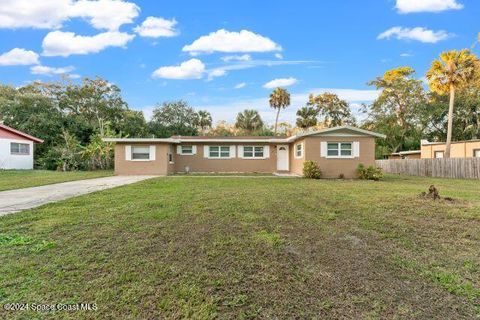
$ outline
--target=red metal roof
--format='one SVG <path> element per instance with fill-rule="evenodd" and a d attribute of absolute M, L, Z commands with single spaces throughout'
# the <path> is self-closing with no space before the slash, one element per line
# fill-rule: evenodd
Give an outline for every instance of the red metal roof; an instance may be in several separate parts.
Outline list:
<path fill-rule="evenodd" d="M 28 140 L 30 140 L 37 143 L 43 143 L 43 140 L 32 136 L 25 133 L 17 130 L 5 125 L 0 123 L 0 129 L 1 129 L 5 130 L 14 134 L 22 137 Z"/>

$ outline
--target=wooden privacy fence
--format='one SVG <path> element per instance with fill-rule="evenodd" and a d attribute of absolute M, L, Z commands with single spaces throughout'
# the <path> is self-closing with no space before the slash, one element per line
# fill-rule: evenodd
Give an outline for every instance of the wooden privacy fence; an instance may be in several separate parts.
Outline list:
<path fill-rule="evenodd" d="M 452 178 L 469 179 L 480 179 L 480 158 L 450 158 L 448 159 L 410 159 L 388 160 L 377 160 L 376 165 L 382 169 L 386 173 L 390 173 L 420 176 Z"/>

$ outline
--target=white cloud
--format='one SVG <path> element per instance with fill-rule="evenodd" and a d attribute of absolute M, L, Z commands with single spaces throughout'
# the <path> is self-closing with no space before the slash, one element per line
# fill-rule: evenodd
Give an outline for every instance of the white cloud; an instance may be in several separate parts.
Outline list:
<path fill-rule="evenodd" d="M 278 59 L 283 59 L 283 55 L 280 53 L 276 53 L 274 56 Z"/>
<path fill-rule="evenodd" d="M 105 32 L 92 36 L 81 36 L 71 32 L 54 31 L 47 34 L 42 43 L 43 51 L 43 55 L 48 56 L 62 56 L 66 57 L 73 54 L 83 54 L 96 53 L 101 51 L 108 47 L 123 47 L 136 36 L 125 33 L 116 31 Z"/>
<path fill-rule="evenodd" d="M 205 66 L 201 60 L 195 59 L 191 59 L 184 62 L 179 65 L 175 66 L 165 66 L 159 68 L 153 72 L 152 77 L 156 78 L 175 79 L 201 79 L 205 72 Z"/>
<path fill-rule="evenodd" d="M 421 27 L 409 28 L 398 27 L 393 27 L 378 35 L 377 39 L 388 39 L 392 37 L 401 40 L 414 40 L 426 43 L 435 43 L 439 41 L 444 40 L 452 36 L 444 30 L 435 31 L 431 30 Z"/>
<path fill-rule="evenodd" d="M 251 61 L 252 59 L 251 55 L 247 54 L 243 54 L 245 55 L 231 55 L 222 57 L 221 59 L 226 62 L 233 61 Z"/>
<path fill-rule="evenodd" d="M 38 62 L 39 55 L 35 52 L 19 48 L 15 48 L 0 55 L 0 66 L 26 65 L 31 65 L 40 63 Z"/>
<path fill-rule="evenodd" d="M 240 89 L 245 87 L 246 85 L 246 83 L 244 82 L 243 82 L 236 84 L 234 87 L 234 89 Z"/>
<path fill-rule="evenodd" d="M 94 28 L 114 31 L 124 24 L 133 22 L 133 19 L 137 17 L 140 9 L 136 4 L 124 1 L 102 0 L 95 1 L 87 0 L 81 0 L 77 1 L 69 0 L 43 0 L 39 1 L 25 0 L 2 0 L 0 7 L 0 28 L 30 28 L 53 29 L 60 28 L 64 22 L 72 18 L 82 18 L 88 21 Z"/>
<path fill-rule="evenodd" d="M 211 33 L 209 35 L 203 36 L 196 40 L 191 44 L 183 47 L 182 51 L 195 55 L 201 53 L 224 52 L 232 53 L 235 52 L 258 52 L 281 51 L 281 47 L 270 39 L 261 35 L 252 32 L 247 30 L 242 30 L 239 32 L 231 32 L 224 29 L 219 30 Z"/>
<path fill-rule="evenodd" d="M 270 89 L 278 87 L 285 87 L 290 86 L 298 82 L 298 80 L 292 77 L 288 77 L 290 78 L 280 78 L 272 80 L 268 82 L 263 85 L 264 88 Z"/>
<path fill-rule="evenodd" d="M 463 5 L 459 3 L 455 0 L 396 0 L 396 7 L 399 13 L 406 13 L 429 12 L 439 12 L 447 10 L 458 10 L 463 8 Z"/>
<path fill-rule="evenodd" d="M 400 56 L 403 57 L 412 57 L 413 55 L 414 54 L 406 53 L 401 53 Z"/>
<path fill-rule="evenodd" d="M 159 17 L 155 17 L 149 16 L 151 17 L 147 17 L 143 23 L 135 28 L 134 29 L 140 36 L 145 37 L 150 37 L 154 38 L 163 37 L 172 37 L 178 35 L 178 31 L 174 29 L 177 22 L 175 19 L 169 20 Z"/>
<path fill-rule="evenodd" d="M 33 74 L 50 76 L 55 75 L 65 74 L 69 73 L 75 69 L 73 66 L 62 67 L 58 68 L 39 65 L 30 68 L 31 73 Z"/>
<path fill-rule="evenodd" d="M 225 76 L 227 74 L 226 70 L 221 68 L 216 68 L 218 69 L 213 69 L 208 71 L 208 81 L 213 80 L 213 78 L 218 77 Z"/>

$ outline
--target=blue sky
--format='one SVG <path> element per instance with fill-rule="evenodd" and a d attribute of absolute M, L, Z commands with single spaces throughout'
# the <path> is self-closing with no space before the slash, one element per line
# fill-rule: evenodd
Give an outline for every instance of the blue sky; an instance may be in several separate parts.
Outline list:
<path fill-rule="evenodd" d="M 292 105 L 281 114 L 281 120 L 294 122 L 296 110 L 305 104 L 308 94 L 332 90 L 348 101 L 357 115 L 360 103 L 374 99 L 377 93 L 365 83 L 389 69 L 407 64 L 416 70 L 421 79 L 431 62 L 441 51 L 470 47 L 480 31 L 480 3 L 475 0 L 432 0 L 254 1 L 246 0 L 237 2 L 223 1 L 136 1 L 44 0 L 40 1 L 18 0 L 0 0 L 0 82 L 17 86 L 36 80 L 46 81 L 58 79 L 62 73 L 70 74 L 73 81 L 80 81 L 78 77 L 102 77 L 118 85 L 131 108 L 144 111 L 148 118 L 155 103 L 184 98 L 195 108 L 208 109 L 216 120 L 233 121 L 237 112 L 247 108 L 259 109 L 266 122 L 272 122 L 275 113 L 268 108 L 268 96 L 274 85 L 283 85 L 292 93 Z M 480 46 L 475 51 L 479 54 Z"/>

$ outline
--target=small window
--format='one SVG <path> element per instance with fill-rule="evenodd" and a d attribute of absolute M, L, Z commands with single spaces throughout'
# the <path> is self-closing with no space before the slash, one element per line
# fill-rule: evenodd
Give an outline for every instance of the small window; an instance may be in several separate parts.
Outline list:
<path fill-rule="evenodd" d="M 189 145 L 184 145 L 186 146 L 181 146 L 181 154 L 184 155 L 189 155 L 193 154 L 193 146 Z"/>
<path fill-rule="evenodd" d="M 295 154 L 296 158 L 301 158 L 303 155 L 303 144 L 298 144 L 296 145 L 295 146 Z"/>
<path fill-rule="evenodd" d="M 171 163 L 173 163 L 173 155 L 174 154 L 170 153 L 168 155 L 168 161 Z"/>
<path fill-rule="evenodd" d="M 434 157 L 437 158 L 444 158 L 444 151 L 435 151 L 434 153 Z"/>
<path fill-rule="evenodd" d="M 14 155 L 29 155 L 30 153 L 30 146 L 29 144 L 19 143 L 11 143 L 11 154 Z"/>
<path fill-rule="evenodd" d="M 264 147 L 262 146 L 244 146 L 243 149 L 243 157 L 246 158 L 263 158 L 264 156 Z"/>
<path fill-rule="evenodd" d="M 351 157 L 353 153 L 352 150 L 352 143 L 350 142 L 328 142 L 327 145 L 327 156 L 330 157 Z"/>
<path fill-rule="evenodd" d="M 478 158 L 480 158 L 480 149 L 474 149 L 473 152 L 473 157 Z"/>
<path fill-rule="evenodd" d="M 212 158 L 229 158 L 230 156 L 230 147 L 228 146 L 210 146 L 209 149 L 209 157 Z"/>
<path fill-rule="evenodd" d="M 132 160 L 149 160 L 150 158 L 150 147 L 146 146 L 132 146 L 131 151 L 132 152 L 131 157 Z"/>

